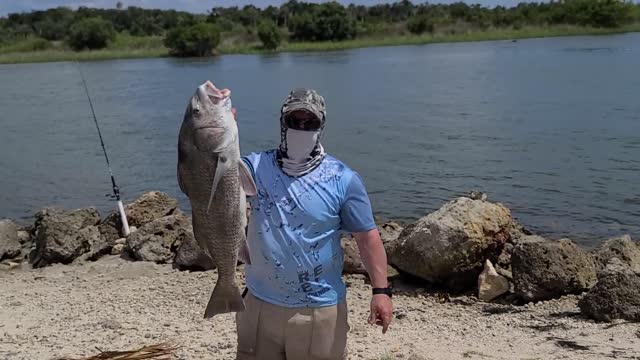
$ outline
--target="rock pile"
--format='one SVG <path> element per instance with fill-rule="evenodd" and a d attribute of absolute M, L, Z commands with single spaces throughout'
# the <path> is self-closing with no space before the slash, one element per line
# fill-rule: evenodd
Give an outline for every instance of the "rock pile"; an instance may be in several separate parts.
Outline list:
<path fill-rule="evenodd" d="M 26 260 L 34 267 L 43 267 L 57 263 L 68 264 L 74 262 L 96 260 L 107 254 L 124 254 L 135 260 L 163 263 L 174 263 L 178 266 L 191 269 L 210 270 L 214 267 L 210 257 L 196 244 L 190 218 L 177 208 L 177 201 L 164 193 L 153 191 L 144 194 L 133 202 L 124 206 L 130 226 L 131 232 L 126 239 L 121 231 L 121 223 L 119 213 L 115 211 L 103 219 L 95 208 L 68 210 L 56 208 L 47 208 L 37 212 L 31 233 L 21 229 L 11 220 L 0 220 L 0 260 L 8 259 L 15 262 Z"/>
<path fill-rule="evenodd" d="M 530 233 L 514 220 L 509 209 L 502 204 L 489 202 L 484 194 L 474 196 L 457 198 L 445 204 L 439 209 L 405 226 L 392 222 L 378 222 L 378 228 L 387 253 L 390 270 L 436 285 L 454 293 L 476 293 L 480 301 L 522 303 L 549 300 L 569 294 L 585 294 L 580 301 L 580 308 L 584 315 L 599 321 L 608 321 L 619 318 L 640 322 L 640 246 L 628 236 L 607 240 L 591 252 L 579 247 L 569 239 L 551 240 Z M 49 208 L 39 211 L 32 226 L 24 228 L 9 220 L 0 220 L 0 266 L 14 267 L 24 260 L 34 267 L 44 267 L 51 264 L 91 261 L 108 254 L 120 254 L 133 260 L 172 263 L 181 269 L 208 270 L 215 268 L 211 259 L 195 240 L 190 218 L 179 209 L 176 200 L 161 192 L 152 191 L 124 207 L 132 230 L 126 238 L 122 234 L 119 214 L 115 211 L 103 219 L 95 208 L 72 210 Z M 345 235 L 341 240 L 344 256 L 344 272 L 350 274 L 366 274 L 355 239 Z"/>

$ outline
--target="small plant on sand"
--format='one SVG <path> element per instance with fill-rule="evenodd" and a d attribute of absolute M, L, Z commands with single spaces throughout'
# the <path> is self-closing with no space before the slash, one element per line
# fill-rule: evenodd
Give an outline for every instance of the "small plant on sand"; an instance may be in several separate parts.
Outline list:
<path fill-rule="evenodd" d="M 377 360 L 395 360 L 395 356 L 387 352 L 386 352 Z"/>

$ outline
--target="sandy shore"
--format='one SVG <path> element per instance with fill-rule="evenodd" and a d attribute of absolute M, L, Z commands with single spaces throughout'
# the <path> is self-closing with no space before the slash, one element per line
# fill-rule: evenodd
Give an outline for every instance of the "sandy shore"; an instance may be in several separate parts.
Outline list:
<path fill-rule="evenodd" d="M 97 354 L 96 347 L 105 350 L 129 350 L 170 340 L 183 346 L 176 354 L 179 359 L 233 359 L 235 354 L 235 328 L 233 316 L 229 314 L 212 320 L 202 320 L 202 313 L 215 279 L 215 271 L 190 273 L 175 270 L 169 265 L 126 261 L 116 257 L 107 257 L 97 262 L 77 265 L 55 265 L 44 269 L 0 271 L 0 359 L 53 359 L 61 357 L 77 358 Z M 598 324 L 580 317 L 576 304 L 578 297 L 570 296 L 558 300 L 518 307 L 484 304 L 467 297 L 453 298 L 448 303 L 433 295 L 396 295 L 394 301 L 397 317 L 386 336 L 366 323 L 370 290 L 361 276 L 347 276 L 351 331 L 349 339 L 350 359 L 601 359 L 605 358 L 640 359 L 640 326 L 629 323 Z"/>

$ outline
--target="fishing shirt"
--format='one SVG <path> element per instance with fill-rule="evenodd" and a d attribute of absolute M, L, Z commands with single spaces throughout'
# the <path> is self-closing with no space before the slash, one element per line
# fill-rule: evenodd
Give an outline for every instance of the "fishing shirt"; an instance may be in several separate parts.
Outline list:
<path fill-rule="evenodd" d="M 290 177 L 278 167 L 276 150 L 248 154 L 243 159 L 248 166 L 256 183 L 257 195 L 249 198 L 251 208 L 247 237 L 251 264 L 245 265 L 247 288 L 258 298 L 270 303 L 286 307 L 318 307 L 334 305 L 345 300 L 346 288 L 342 280 L 343 256 L 340 240 L 342 232 L 365 232 L 376 228 L 368 195 L 360 176 L 340 161 L 328 155 L 312 172 L 300 177 Z"/>

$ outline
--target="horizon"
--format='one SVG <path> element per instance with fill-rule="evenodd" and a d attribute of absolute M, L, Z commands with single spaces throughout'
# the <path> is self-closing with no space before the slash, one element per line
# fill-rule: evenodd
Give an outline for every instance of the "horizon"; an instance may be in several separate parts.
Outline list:
<path fill-rule="evenodd" d="M 184 11 L 194 13 L 205 13 L 215 7 L 231 7 L 236 6 L 241 8 L 246 5 L 253 5 L 259 8 L 265 8 L 271 5 L 279 6 L 287 1 L 265 0 L 256 0 L 252 1 L 242 0 L 238 1 L 230 0 L 211 1 L 189 0 L 121 0 L 124 8 L 131 6 L 139 7 L 147 9 L 155 9 Z M 0 4 L 0 17 L 5 17 L 10 14 L 15 13 L 26 13 L 60 7 L 68 7 L 74 10 L 81 6 L 104 9 L 115 8 L 118 0 L 27 0 L 16 3 L 12 3 Z M 507 7 L 515 6 L 521 2 L 548 2 L 543 1 L 499 0 L 487 0 L 465 1 L 461 1 L 470 5 L 477 4 L 491 8 L 499 5 Z M 372 6 L 380 4 L 399 2 L 397 1 L 371 0 L 367 1 L 361 0 L 337 1 L 345 6 L 352 3 L 359 5 Z M 428 2 L 432 4 L 451 4 L 460 0 L 440 0 L 433 2 Z M 425 3 L 427 1 L 412 1 L 412 3 L 417 4 Z M 325 1 L 316 1 L 303 1 L 316 3 Z"/>

